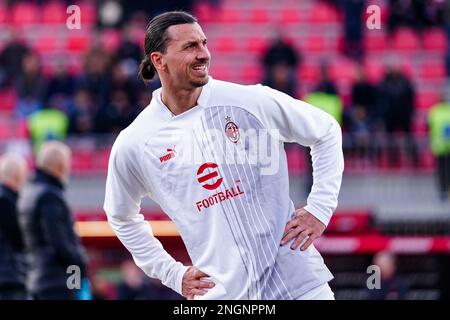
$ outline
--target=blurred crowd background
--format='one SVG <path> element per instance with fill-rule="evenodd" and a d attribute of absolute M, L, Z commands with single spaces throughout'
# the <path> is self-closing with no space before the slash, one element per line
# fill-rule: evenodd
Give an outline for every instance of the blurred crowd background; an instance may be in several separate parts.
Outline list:
<path fill-rule="evenodd" d="M 137 269 L 128 253 L 108 230 L 102 209 L 108 157 L 111 145 L 118 133 L 132 122 L 138 113 L 149 104 L 152 91 L 161 85 L 157 79 L 145 85 L 137 76 L 138 67 L 143 57 L 143 45 L 146 25 L 154 15 L 167 10 L 184 9 L 197 16 L 204 30 L 212 56 L 211 74 L 214 78 L 245 84 L 263 83 L 325 110 L 333 115 L 342 126 L 346 168 L 338 208 L 324 236 L 316 244 L 336 278 L 330 283 L 338 299 L 448 299 L 450 286 L 450 51 L 450 1 L 446 0 L 209 0 L 121 1 L 117 0 L 89 1 L 0 1 L 0 153 L 13 152 L 22 154 L 33 168 L 35 155 L 44 141 L 56 138 L 68 144 L 72 151 L 72 177 L 67 188 L 67 197 L 76 222 L 75 227 L 88 253 L 88 273 L 95 299 L 182 299 L 178 295 L 147 278 Z M 297 206 L 303 205 L 312 182 L 308 150 L 297 145 L 286 145 L 290 172 L 291 196 Z M 143 213 L 158 227 L 155 233 L 173 256 L 189 264 L 189 258 L 180 239 L 166 222 L 166 217 L 151 200 L 143 202 Z M 382 290 L 368 290 L 366 283 L 370 264 L 378 264 L 382 272 Z M 74 3 L 81 9 L 81 29 L 69 29 L 66 24 L 68 7 Z"/>

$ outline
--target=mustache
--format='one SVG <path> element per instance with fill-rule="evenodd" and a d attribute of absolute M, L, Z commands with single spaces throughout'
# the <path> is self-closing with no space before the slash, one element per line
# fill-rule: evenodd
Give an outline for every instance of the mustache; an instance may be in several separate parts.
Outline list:
<path fill-rule="evenodd" d="M 202 64 L 209 64 L 210 60 L 211 59 L 197 59 L 197 61 L 191 65 L 194 66 Z"/>

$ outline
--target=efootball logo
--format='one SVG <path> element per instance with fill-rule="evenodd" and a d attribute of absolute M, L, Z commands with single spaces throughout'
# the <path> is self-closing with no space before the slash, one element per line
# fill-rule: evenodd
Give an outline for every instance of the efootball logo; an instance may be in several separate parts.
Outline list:
<path fill-rule="evenodd" d="M 217 164 L 210 162 L 206 163 L 205 163 L 198 168 L 197 175 L 198 181 L 202 186 L 204 188 L 208 190 L 213 190 L 218 188 L 221 184 L 223 180 L 223 178 L 219 176 L 217 168 L 218 166 Z M 210 169 L 209 172 L 204 172 L 208 170 L 206 169 Z"/>
<path fill-rule="evenodd" d="M 244 190 L 241 190 L 240 184 L 240 180 L 236 180 L 235 186 L 226 189 L 222 191 L 217 191 L 213 194 L 195 203 L 198 212 L 200 212 L 204 209 L 206 209 L 217 204 L 245 194 Z M 218 172 L 218 165 L 215 163 L 209 162 L 201 165 L 197 172 L 197 179 L 200 184 L 204 188 L 208 190 L 214 190 L 220 187 L 223 181 Z"/>

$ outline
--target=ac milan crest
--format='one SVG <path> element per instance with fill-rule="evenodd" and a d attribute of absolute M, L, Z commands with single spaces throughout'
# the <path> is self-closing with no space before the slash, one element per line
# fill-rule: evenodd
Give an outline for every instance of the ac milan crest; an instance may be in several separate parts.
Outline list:
<path fill-rule="evenodd" d="M 225 126 L 225 131 L 226 135 L 231 142 L 236 143 L 239 141 L 240 135 L 239 129 L 237 125 L 233 122 L 228 120 L 231 118 L 227 117 L 227 121 L 228 121 Z"/>

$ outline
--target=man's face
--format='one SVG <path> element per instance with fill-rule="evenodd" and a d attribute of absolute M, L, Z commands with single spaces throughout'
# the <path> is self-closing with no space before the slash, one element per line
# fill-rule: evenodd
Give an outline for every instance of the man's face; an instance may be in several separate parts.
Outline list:
<path fill-rule="evenodd" d="M 64 153 L 64 161 L 62 161 L 62 167 L 61 171 L 62 171 L 61 175 L 61 179 L 63 183 L 64 184 L 68 184 L 70 178 L 71 168 L 71 153 L 72 152 L 68 151 Z"/>
<path fill-rule="evenodd" d="M 191 89 L 203 86 L 208 82 L 208 74 L 211 56 L 206 44 L 206 38 L 199 24 L 198 23 L 175 25 L 168 28 L 167 32 L 169 37 L 166 53 L 162 55 L 162 61 L 171 82 L 177 86 L 186 89 Z"/>

